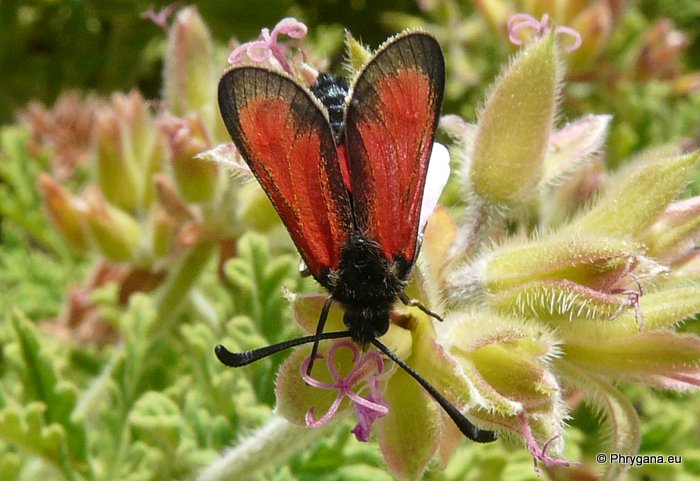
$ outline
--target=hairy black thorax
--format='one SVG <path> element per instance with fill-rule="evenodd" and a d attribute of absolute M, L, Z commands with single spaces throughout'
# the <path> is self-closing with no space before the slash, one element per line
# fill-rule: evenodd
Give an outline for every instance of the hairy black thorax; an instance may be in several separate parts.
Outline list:
<path fill-rule="evenodd" d="M 391 261 L 378 243 L 356 232 L 350 238 L 342 250 L 338 269 L 329 272 L 321 282 L 332 294 L 333 299 L 339 302 L 345 310 L 344 322 L 354 340 L 360 344 L 365 345 L 373 339 L 381 336 L 388 331 L 391 311 L 399 296 L 403 291 L 412 265 L 399 256 Z"/>

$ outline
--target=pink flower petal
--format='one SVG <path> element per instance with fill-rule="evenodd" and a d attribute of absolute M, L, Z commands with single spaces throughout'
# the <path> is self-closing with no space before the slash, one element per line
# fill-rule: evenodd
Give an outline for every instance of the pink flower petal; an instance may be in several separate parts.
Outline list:
<path fill-rule="evenodd" d="M 388 414 L 388 405 L 379 388 L 378 376 L 384 372 L 383 358 L 376 352 L 369 352 L 361 357 L 358 347 L 349 340 L 342 340 L 335 343 L 329 351 L 327 359 L 327 368 L 334 382 L 330 383 L 317 380 L 306 373 L 308 366 L 311 361 L 310 356 L 302 362 L 300 368 L 302 378 L 307 385 L 326 390 L 338 390 L 337 395 L 329 409 L 320 419 L 314 419 L 313 407 L 306 412 L 305 419 L 307 427 L 319 427 L 330 421 L 338 411 L 342 401 L 346 397 L 355 404 L 355 409 L 358 419 L 358 423 L 352 431 L 358 440 L 366 442 L 369 438 L 371 427 L 376 420 Z M 345 378 L 338 371 L 335 365 L 335 355 L 339 348 L 347 348 L 351 350 L 353 357 L 353 367 Z M 370 392 L 368 396 L 362 396 L 353 390 L 354 386 L 364 380 L 368 382 Z M 374 363 L 376 369 L 367 369 L 368 363 Z M 316 359 L 323 359 L 321 355 Z"/>

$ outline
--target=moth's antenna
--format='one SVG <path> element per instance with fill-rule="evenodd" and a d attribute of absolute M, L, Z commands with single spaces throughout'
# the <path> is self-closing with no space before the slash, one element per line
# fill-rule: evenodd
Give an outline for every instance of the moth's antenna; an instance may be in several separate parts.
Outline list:
<path fill-rule="evenodd" d="M 496 438 L 496 432 L 482 430 L 473 425 L 464 415 L 425 379 L 376 338 L 370 341 L 381 351 L 409 374 L 426 390 L 448 415 L 466 437 L 476 442 L 482 443 L 493 442 Z M 350 331 L 339 331 L 337 332 L 329 332 L 307 336 L 252 350 L 237 353 L 233 353 L 220 344 L 215 347 L 215 353 L 220 362 L 229 367 L 241 367 L 271 355 L 299 345 L 326 340 L 350 337 Z"/>
<path fill-rule="evenodd" d="M 231 352 L 227 348 L 220 344 L 215 347 L 215 353 L 220 362 L 225 365 L 231 367 L 240 367 L 251 363 L 276 353 L 293 347 L 312 342 L 317 342 L 323 340 L 336 339 L 341 338 L 350 337 L 350 331 L 340 331 L 336 332 L 328 332 L 317 335 L 312 335 L 286 341 L 276 344 L 267 346 L 257 349 L 236 353 Z"/>
<path fill-rule="evenodd" d="M 315 336 L 316 336 L 316 340 L 314 341 L 310 357 L 310 361 L 305 374 L 310 375 L 312 370 L 315 359 L 318 352 L 319 343 L 321 339 L 320 337 L 323 332 L 328 316 L 333 299 L 330 295 L 326 300 L 323 306 L 317 325 Z"/>
<path fill-rule="evenodd" d="M 491 442 L 496 440 L 496 433 L 492 431 L 482 430 L 473 425 L 464 415 L 425 379 L 414 370 L 385 345 L 375 338 L 370 342 L 397 364 L 416 380 L 433 398 L 443 409 L 466 437 L 476 442 L 483 443 Z"/>

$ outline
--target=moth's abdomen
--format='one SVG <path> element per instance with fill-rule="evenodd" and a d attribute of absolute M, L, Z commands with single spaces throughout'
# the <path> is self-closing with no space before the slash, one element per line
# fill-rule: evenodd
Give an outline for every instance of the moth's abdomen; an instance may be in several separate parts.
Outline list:
<path fill-rule="evenodd" d="M 315 83 L 310 89 L 313 94 L 324 106 L 328 113 L 330 123 L 335 137 L 338 143 L 342 143 L 341 133 L 344 127 L 344 119 L 346 100 L 348 93 L 348 85 L 344 79 L 328 73 L 319 74 Z"/>

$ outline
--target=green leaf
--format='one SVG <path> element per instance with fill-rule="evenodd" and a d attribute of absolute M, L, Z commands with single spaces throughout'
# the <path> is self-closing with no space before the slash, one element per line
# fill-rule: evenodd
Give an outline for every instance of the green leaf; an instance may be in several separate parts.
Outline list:
<path fill-rule="evenodd" d="M 0 454 L 0 472 L 8 479 L 18 479 L 21 467 L 21 459 L 18 455 L 14 453 L 9 453 L 8 452 Z"/>
<path fill-rule="evenodd" d="M 35 239 L 26 239 L 24 233 L 20 231 L 19 227 L 10 223 L 2 223 L 2 240 L 0 244 L 0 302 L 0 313 L 8 313 L 13 306 L 21 306 L 24 313 L 31 319 L 43 319 L 55 317 L 63 305 L 66 286 L 77 282 L 84 274 L 84 266 L 68 256 L 58 256 L 36 248 Z"/>
<path fill-rule="evenodd" d="M 234 300 L 236 312 L 245 316 L 238 316 L 229 323 L 233 337 L 246 349 L 274 343 L 288 338 L 299 329 L 291 321 L 289 301 L 285 298 L 283 286 L 294 287 L 299 284 L 299 276 L 296 272 L 296 263 L 291 256 L 285 255 L 273 258 L 270 252 L 269 242 L 265 237 L 249 232 L 238 241 L 238 257 L 229 261 L 225 267 L 226 276 L 234 287 Z M 260 399 L 270 406 L 274 404 L 274 377 L 284 357 L 273 356 L 246 368 L 244 372 L 253 385 Z M 290 279 L 297 277 L 296 283 Z"/>
<path fill-rule="evenodd" d="M 0 411 L 0 438 L 27 452 L 40 457 L 54 466 L 60 466 L 63 461 L 64 450 L 67 443 L 66 432 L 60 424 L 54 423 L 47 425 L 46 420 L 46 404 L 39 402 L 32 402 L 22 407 L 9 407 Z"/>
<path fill-rule="evenodd" d="M 31 402 L 37 402 L 46 407 L 42 413 L 42 424 L 53 430 L 59 429 L 65 432 L 68 453 L 73 463 L 84 463 L 86 459 L 86 434 L 83 426 L 72 420 L 71 415 L 76 405 L 77 388 L 73 384 L 60 379 L 55 367 L 55 361 L 42 349 L 36 329 L 20 310 L 15 309 L 8 314 L 15 336 L 15 342 L 6 347 L 5 352 L 9 362 L 16 371 L 22 381 L 24 396 Z"/>
<path fill-rule="evenodd" d="M 30 156 L 27 150 L 27 145 L 29 137 L 26 131 L 18 127 L 5 127 L 0 130 L 0 218 L 7 218 L 19 226 L 30 235 L 33 240 L 52 252 L 62 254 L 66 252 L 55 232 L 49 228 L 48 222 L 41 208 L 41 198 L 36 185 L 39 171 L 41 167 L 38 161 Z"/>
<path fill-rule="evenodd" d="M 176 403 L 163 393 L 149 391 L 139 398 L 129 414 L 129 421 L 136 433 L 136 439 L 144 439 L 162 446 L 167 450 L 173 450 L 180 441 L 180 431 L 182 427 L 182 414 Z"/>
<path fill-rule="evenodd" d="M 250 233 L 241 238 L 238 245 L 238 257 L 228 262 L 225 269 L 228 278 L 237 289 L 235 299 L 238 313 L 246 314 L 253 320 L 267 340 L 271 342 L 282 340 L 288 331 L 289 305 L 283 294 L 282 285 L 294 275 L 299 276 L 295 271 L 295 262 L 291 256 L 271 257 L 269 243 L 265 237 Z"/>

